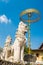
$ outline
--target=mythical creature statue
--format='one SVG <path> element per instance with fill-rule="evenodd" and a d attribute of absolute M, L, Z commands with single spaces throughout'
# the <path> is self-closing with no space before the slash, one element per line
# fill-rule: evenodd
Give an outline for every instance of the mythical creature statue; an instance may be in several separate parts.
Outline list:
<path fill-rule="evenodd" d="M 10 36 L 7 36 L 5 43 L 5 45 L 3 49 L 3 52 L 1 54 L 1 59 L 6 60 L 7 60 L 10 55 L 11 57 L 11 49 L 10 45 L 12 40 Z"/>
<path fill-rule="evenodd" d="M 11 37 L 8 36 L 5 43 L 6 43 L 4 49 L 3 48 L 3 53 L 5 60 L 12 62 L 24 62 L 23 58 L 24 56 L 24 47 L 26 42 L 26 38 L 25 34 L 27 31 L 27 25 L 23 22 L 21 21 L 18 26 L 18 27 L 15 37 L 14 44 L 12 45 L 10 45 L 12 40 Z M 12 53 L 13 53 L 13 54 L 12 55 Z"/>
<path fill-rule="evenodd" d="M 18 28 L 16 33 L 16 37 L 14 43 L 14 62 L 21 62 L 22 61 L 23 63 L 24 51 L 24 46 L 26 42 L 26 39 L 25 34 L 27 31 L 27 25 L 25 24 L 21 21 L 18 26 Z"/>

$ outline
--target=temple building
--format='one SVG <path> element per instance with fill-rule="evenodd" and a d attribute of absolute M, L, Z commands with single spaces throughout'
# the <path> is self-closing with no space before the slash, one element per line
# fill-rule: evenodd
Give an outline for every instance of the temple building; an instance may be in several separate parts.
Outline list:
<path fill-rule="evenodd" d="M 43 42 L 40 47 L 37 49 L 32 50 L 32 54 L 36 55 L 37 59 L 37 61 L 43 61 Z"/>

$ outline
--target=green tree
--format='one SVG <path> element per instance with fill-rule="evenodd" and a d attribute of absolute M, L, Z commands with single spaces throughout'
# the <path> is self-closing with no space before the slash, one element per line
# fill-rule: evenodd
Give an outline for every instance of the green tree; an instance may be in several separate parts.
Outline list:
<path fill-rule="evenodd" d="M 28 48 L 25 44 L 24 53 L 24 54 L 28 54 Z"/>

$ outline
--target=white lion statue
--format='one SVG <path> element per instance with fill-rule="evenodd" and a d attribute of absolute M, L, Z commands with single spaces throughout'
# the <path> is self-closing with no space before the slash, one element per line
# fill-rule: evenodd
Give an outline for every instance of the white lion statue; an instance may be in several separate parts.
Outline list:
<path fill-rule="evenodd" d="M 13 45 L 10 45 L 12 40 L 10 36 L 8 36 L 5 43 L 6 43 L 3 51 L 3 54 L 5 58 L 5 60 L 12 62 L 24 62 L 23 58 L 24 56 L 24 48 L 26 41 L 25 33 L 27 32 L 27 25 L 23 22 L 21 21 L 18 26 L 18 28 L 15 36 L 15 40 Z M 12 54 L 13 52 L 13 56 Z"/>
<path fill-rule="evenodd" d="M 21 62 L 22 61 L 23 63 L 24 51 L 24 46 L 26 42 L 26 39 L 25 34 L 27 31 L 27 25 L 25 24 L 21 21 L 19 24 L 16 34 L 16 37 L 14 43 L 14 62 Z"/>
<path fill-rule="evenodd" d="M 10 36 L 7 36 L 5 43 L 5 45 L 3 49 L 3 52 L 1 54 L 1 59 L 5 60 L 9 59 L 8 58 L 11 54 L 10 50 L 11 52 L 11 48 L 10 45 L 12 40 Z"/>

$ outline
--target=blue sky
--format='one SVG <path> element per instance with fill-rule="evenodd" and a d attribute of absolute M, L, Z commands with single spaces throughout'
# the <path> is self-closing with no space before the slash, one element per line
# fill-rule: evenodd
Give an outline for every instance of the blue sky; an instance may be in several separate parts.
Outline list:
<path fill-rule="evenodd" d="M 40 11 L 41 19 L 37 22 L 33 24 L 32 22 L 31 27 L 31 48 L 33 48 L 34 49 L 39 47 L 43 41 L 43 0 L 0 0 L 0 46 L 3 47 L 4 47 L 5 40 L 8 35 L 10 35 L 12 38 L 13 43 L 15 38 L 15 33 L 18 26 L 18 24 L 20 21 L 19 16 L 22 11 L 30 8 L 34 8 Z"/>

